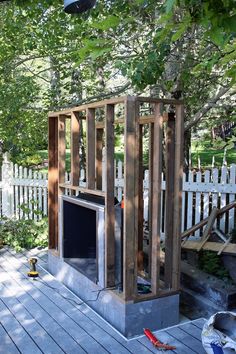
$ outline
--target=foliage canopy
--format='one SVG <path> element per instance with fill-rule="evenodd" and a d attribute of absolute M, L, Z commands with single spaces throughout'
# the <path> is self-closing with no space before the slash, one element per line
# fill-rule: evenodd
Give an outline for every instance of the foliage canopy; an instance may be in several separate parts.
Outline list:
<path fill-rule="evenodd" d="M 0 25 L 0 137 L 3 150 L 9 150 L 15 154 L 45 147 L 47 131 L 46 127 L 47 111 L 81 103 L 87 100 L 103 98 L 124 93 L 149 94 L 167 97 L 184 98 L 186 107 L 186 130 L 199 128 L 199 122 L 211 127 L 233 115 L 235 111 L 236 43 L 236 5 L 234 0 L 129 0 L 99 0 L 96 7 L 89 12 L 78 16 L 64 14 L 62 0 L 23 1 L 15 0 L 0 5 L 1 20 Z"/>

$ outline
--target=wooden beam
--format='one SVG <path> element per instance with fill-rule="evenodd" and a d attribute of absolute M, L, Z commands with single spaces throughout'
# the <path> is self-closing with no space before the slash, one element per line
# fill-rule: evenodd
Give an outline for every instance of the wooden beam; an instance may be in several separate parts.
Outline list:
<path fill-rule="evenodd" d="M 80 122 L 78 114 L 72 112 L 71 117 L 71 184 L 74 185 L 79 185 L 80 171 L 80 166 L 79 147 L 80 149 L 79 142 L 80 126 Z"/>
<path fill-rule="evenodd" d="M 98 101 L 90 103 L 85 104 L 78 106 L 67 108 L 63 110 L 56 112 L 51 112 L 49 113 L 49 117 L 53 117 L 59 115 L 59 114 L 70 115 L 71 113 L 71 111 L 76 112 L 85 111 L 88 109 L 92 109 L 104 107 L 109 104 L 113 105 L 117 104 L 124 103 L 126 99 L 126 96 L 122 96 L 120 97 L 108 99 L 102 101 Z"/>
<path fill-rule="evenodd" d="M 71 116 L 70 115 L 73 110 L 75 112 L 86 111 L 87 109 L 105 107 L 105 105 L 109 104 L 113 105 L 123 103 L 126 101 L 127 96 L 120 96 L 122 97 L 108 99 L 101 101 L 94 102 L 68 108 L 55 112 L 51 112 L 49 113 L 49 117 L 54 117 L 59 115 L 60 114 Z M 130 96 L 128 97 L 133 97 L 133 99 L 137 99 L 139 103 L 161 103 L 166 104 L 179 105 L 183 104 L 183 100 L 167 99 L 160 99 L 148 97 L 138 97 Z"/>
<path fill-rule="evenodd" d="M 87 188 L 90 189 L 95 189 L 95 109 L 93 108 L 88 108 L 86 114 L 87 119 L 86 120 L 87 129 L 86 130 L 86 174 Z"/>
<path fill-rule="evenodd" d="M 202 238 L 197 250 L 199 252 L 207 241 L 210 235 L 210 233 L 212 229 L 214 223 L 218 213 L 218 210 L 215 206 L 212 210 L 210 215 L 206 226 L 204 230 Z"/>
<path fill-rule="evenodd" d="M 166 135 L 166 154 L 165 158 L 166 170 L 166 181 L 165 204 L 165 284 L 166 288 L 172 288 L 172 272 L 173 250 L 173 229 L 174 211 L 173 207 L 174 193 L 174 181 L 175 159 L 174 160 L 175 152 L 175 120 L 173 119 L 173 115 L 170 114 L 167 122 Z"/>
<path fill-rule="evenodd" d="M 105 196 L 105 192 L 103 192 L 99 190 L 92 190 L 84 187 L 74 186 L 69 183 L 63 183 L 59 185 L 61 187 L 59 188 L 68 189 L 77 192 L 81 192 L 91 194 L 98 196 L 106 197 Z"/>
<path fill-rule="evenodd" d="M 137 226 L 138 222 L 138 166 L 139 162 L 138 155 L 139 150 L 138 146 L 139 136 L 139 125 L 137 119 L 136 108 L 136 101 L 134 97 L 128 97 L 125 106 L 125 133 L 124 180 L 125 181 L 124 188 L 124 231 L 123 254 L 123 291 L 125 300 L 132 300 L 137 290 L 137 238 L 138 230 Z"/>
<path fill-rule="evenodd" d="M 151 124 L 149 123 L 154 123 L 155 119 L 155 116 L 153 115 L 149 115 L 145 116 L 138 116 L 138 120 L 140 125 Z M 103 122 L 97 122 L 96 125 L 96 129 L 104 129 L 105 127 L 105 123 Z M 124 124 L 125 122 L 124 118 L 119 118 L 114 121 L 114 125 L 120 124 Z M 167 112 L 163 112 L 163 122 L 167 122 L 168 120 L 168 114 Z"/>
<path fill-rule="evenodd" d="M 217 252 L 222 251 L 223 254 L 236 255 L 236 244 L 234 244 L 230 243 L 226 245 L 224 243 L 214 242 L 210 242 L 208 241 L 203 245 L 202 250 L 207 250 Z M 182 248 L 182 249 L 187 250 L 194 250 L 196 251 L 198 249 L 200 242 L 198 241 L 189 240 L 185 242 Z M 223 248 L 223 252 L 222 250 L 222 246 L 226 246 Z"/>
<path fill-rule="evenodd" d="M 58 249 L 58 184 L 59 180 L 58 161 L 58 117 L 49 117 L 48 124 L 48 129 L 49 143 L 48 147 L 49 155 L 48 181 L 48 211 L 49 233 L 49 249 Z"/>
<path fill-rule="evenodd" d="M 175 133 L 175 167 L 174 198 L 173 202 L 174 206 L 173 225 L 173 248 L 172 281 L 172 286 L 173 290 L 179 290 L 180 286 L 180 272 L 181 250 L 181 239 L 179 236 L 181 233 L 181 226 L 182 204 L 182 196 L 183 162 L 183 154 L 184 118 L 184 109 L 183 105 L 177 105 L 176 108 Z"/>
<path fill-rule="evenodd" d="M 189 236 L 195 232 L 197 230 L 207 224 L 207 223 L 209 219 L 209 215 L 208 217 L 202 220 L 198 223 L 189 229 L 185 231 L 181 234 L 181 239 L 183 239 Z M 236 207 L 236 202 L 232 202 L 219 210 L 217 216 L 219 216 L 223 214 L 231 209 Z"/>
<path fill-rule="evenodd" d="M 152 243 L 151 278 L 151 288 L 153 293 L 157 294 L 159 288 L 160 272 L 160 236 L 161 214 L 161 188 L 162 162 L 162 151 L 163 129 L 163 118 L 162 113 L 163 107 L 162 103 L 156 103 L 154 112 L 155 116 L 154 130 L 153 159 L 153 183 L 152 204 Z"/>
<path fill-rule="evenodd" d="M 148 97 L 142 97 L 140 96 L 136 99 L 141 103 L 162 103 L 164 106 L 164 104 L 181 105 L 183 104 L 183 100 L 169 99 L 163 99 Z"/>
<path fill-rule="evenodd" d="M 115 220 L 114 197 L 114 183 L 115 185 L 114 176 L 114 115 L 114 105 L 106 105 L 105 112 L 105 141 L 106 163 L 106 180 L 105 203 L 105 249 L 106 247 L 105 256 L 105 283 L 107 287 L 115 286 L 115 236 L 114 232 L 115 226 Z"/>
<path fill-rule="evenodd" d="M 96 129 L 96 188 L 100 190 L 102 190 L 102 167 L 103 149 L 103 138 L 104 130 L 102 129 Z"/>

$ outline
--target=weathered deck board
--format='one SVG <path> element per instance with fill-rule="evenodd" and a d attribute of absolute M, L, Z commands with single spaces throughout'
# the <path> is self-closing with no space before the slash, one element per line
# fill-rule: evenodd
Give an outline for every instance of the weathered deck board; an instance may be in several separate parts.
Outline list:
<path fill-rule="evenodd" d="M 97 354 L 109 353 L 116 354 L 149 354 L 158 352 L 144 336 L 128 341 L 122 336 L 85 304 L 52 276 L 39 266 L 40 278 L 34 281 L 27 276 L 28 267 L 27 256 L 37 256 L 37 251 L 23 254 L 17 254 L 9 249 L 0 250 L 0 339 L 0 353 L 19 354 L 55 353 L 82 354 L 86 353 Z M 156 332 L 156 336 L 162 341 L 177 347 L 174 351 L 168 351 L 165 353 L 190 354 L 195 353 L 199 354 L 204 353 L 200 339 L 201 329 L 205 321 L 201 319 L 195 321 Z M 42 253 L 38 263 L 44 265 L 47 255 Z"/>
<path fill-rule="evenodd" d="M 20 353 L 16 347 L 14 343 L 9 336 L 6 331 L 3 327 L 4 326 L 0 325 L 0 339 L 1 337 L 0 344 L 0 353 L 17 354 L 19 354 Z"/>
<path fill-rule="evenodd" d="M 85 351 L 79 348 L 78 345 L 68 333 L 58 324 L 53 319 L 30 295 L 26 292 L 24 292 L 24 288 L 18 285 L 16 280 L 21 281 L 21 278 L 18 277 L 15 281 L 8 281 L 7 287 L 11 290 L 13 296 L 17 298 L 22 304 L 25 308 L 38 322 L 54 339 L 63 350 L 67 353 L 71 354 L 76 353 L 74 352 L 84 354 Z"/>

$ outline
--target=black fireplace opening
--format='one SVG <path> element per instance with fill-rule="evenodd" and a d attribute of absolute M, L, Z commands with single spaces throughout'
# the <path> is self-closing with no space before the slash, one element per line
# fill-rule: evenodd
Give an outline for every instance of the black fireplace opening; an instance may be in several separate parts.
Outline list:
<path fill-rule="evenodd" d="M 63 236 L 64 260 L 79 271 L 88 277 L 91 281 L 97 282 L 98 278 L 97 255 L 97 220 L 96 211 L 85 206 L 82 206 L 75 203 L 63 200 Z"/>

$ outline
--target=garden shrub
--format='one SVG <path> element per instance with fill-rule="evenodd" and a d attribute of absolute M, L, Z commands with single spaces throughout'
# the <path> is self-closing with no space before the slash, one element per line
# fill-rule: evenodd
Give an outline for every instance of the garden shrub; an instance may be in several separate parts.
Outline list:
<path fill-rule="evenodd" d="M 231 243 L 234 243 L 235 245 L 236 241 L 236 228 L 232 229 L 232 230 L 230 234 L 232 238 L 231 241 Z"/>
<path fill-rule="evenodd" d="M 202 251 L 199 256 L 199 268 L 205 272 L 209 274 L 213 275 L 221 279 L 230 280 L 230 276 L 228 272 L 224 266 L 222 261 L 221 260 L 220 256 L 218 256 L 216 252 L 210 251 Z"/>
<path fill-rule="evenodd" d="M 18 252 L 19 252 L 25 249 L 30 249 L 36 247 L 48 247 L 48 218 L 43 218 L 42 220 L 38 221 L 22 219 L 21 220 L 11 219 L 5 219 L 1 221 L 0 226 L 0 235 L 3 241 L 3 243 L 12 247 Z"/>
<path fill-rule="evenodd" d="M 25 167 L 29 167 L 36 166 L 42 164 L 43 160 L 43 159 L 40 155 L 36 153 L 32 154 L 22 154 L 24 153 L 20 154 L 17 157 L 13 158 L 14 162 L 15 162 L 19 165 Z"/>

